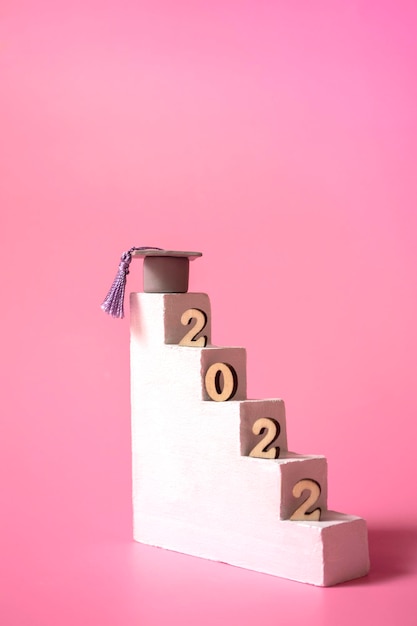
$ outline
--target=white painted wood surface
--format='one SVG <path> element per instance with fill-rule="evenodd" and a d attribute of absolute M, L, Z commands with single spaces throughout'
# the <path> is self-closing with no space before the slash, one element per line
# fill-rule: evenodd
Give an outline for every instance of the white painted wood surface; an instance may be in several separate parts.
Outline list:
<path fill-rule="evenodd" d="M 191 307 L 208 306 L 203 294 L 175 294 L 175 307 L 168 301 L 174 295 L 131 293 L 131 378 L 134 538 L 141 542 L 317 585 L 330 585 L 366 574 L 369 567 L 366 524 L 363 519 L 327 511 L 327 466 L 325 457 L 299 455 L 287 451 L 287 441 L 284 406 L 282 400 L 246 400 L 246 354 L 243 348 L 187 347 L 166 344 L 167 327 L 178 323 L 174 316 Z M 281 442 L 283 453 L 279 459 L 261 459 L 244 456 L 246 448 L 241 449 L 249 419 L 273 413 L 282 423 Z M 238 373 L 239 385 L 235 398 L 226 402 L 210 401 L 204 388 L 204 377 L 208 367 L 215 362 L 231 363 Z M 314 506 L 322 509 L 321 522 L 297 522 L 287 520 L 299 504 L 292 494 L 293 484 L 302 479 L 313 479 L 321 485 L 320 499 Z"/>

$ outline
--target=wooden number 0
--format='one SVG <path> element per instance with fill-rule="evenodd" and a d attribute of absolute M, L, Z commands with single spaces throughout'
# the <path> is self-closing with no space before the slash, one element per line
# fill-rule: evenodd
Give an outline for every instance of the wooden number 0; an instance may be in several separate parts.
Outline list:
<path fill-rule="evenodd" d="M 234 369 L 231 365 L 224 363 L 213 363 L 208 369 L 205 376 L 205 385 L 208 396 L 213 400 L 219 402 L 227 401 L 235 395 L 237 388 L 237 375 Z M 223 383 L 221 383 L 221 374 L 223 378 Z"/>
<path fill-rule="evenodd" d="M 193 308 L 189 308 L 181 315 L 181 323 L 186 326 L 190 324 L 194 318 L 195 323 L 179 343 L 180 346 L 184 346 L 205 347 L 207 343 L 207 337 L 203 336 L 196 339 L 197 335 L 204 329 L 207 323 L 207 316 L 203 311 Z"/>
<path fill-rule="evenodd" d="M 296 510 L 291 516 L 289 520 L 302 521 L 320 521 L 321 509 L 317 508 L 308 514 L 307 510 L 316 503 L 320 495 L 321 491 L 320 485 L 316 481 L 309 479 L 303 479 L 296 483 L 293 489 L 293 495 L 297 498 L 301 497 L 301 496 L 305 490 L 310 491 L 310 495 L 305 500 Z"/>
<path fill-rule="evenodd" d="M 249 454 L 250 457 L 273 459 L 279 458 L 280 448 L 277 446 L 268 447 L 276 441 L 280 433 L 280 427 L 279 423 L 271 418 L 259 418 L 254 423 L 252 427 L 252 432 L 256 435 L 264 435 L 260 442 L 259 441 Z"/>

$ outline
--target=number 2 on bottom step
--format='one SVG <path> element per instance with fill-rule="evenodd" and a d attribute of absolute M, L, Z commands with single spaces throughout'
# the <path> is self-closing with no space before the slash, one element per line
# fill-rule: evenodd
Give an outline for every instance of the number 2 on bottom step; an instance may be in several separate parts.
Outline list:
<path fill-rule="evenodd" d="M 316 481 L 309 479 L 303 479 L 296 483 L 293 489 L 293 495 L 297 498 L 301 497 L 304 491 L 309 491 L 310 493 L 307 497 L 291 516 L 289 519 L 295 521 L 320 521 L 321 509 L 317 508 L 311 512 L 307 513 L 308 509 L 316 503 L 320 497 L 321 491 L 320 485 Z"/>

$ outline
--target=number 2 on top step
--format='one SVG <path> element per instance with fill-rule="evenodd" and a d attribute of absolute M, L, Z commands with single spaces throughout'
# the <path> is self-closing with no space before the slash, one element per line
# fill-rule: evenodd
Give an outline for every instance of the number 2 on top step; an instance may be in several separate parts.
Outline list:
<path fill-rule="evenodd" d="M 197 338 L 199 334 L 205 327 L 207 323 L 207 316 L 204 311 L 194 308 L 189 308 L 181 315 L 181 323 L 185 326 L 191 324 L 192 320 L 196 320 L 194 324 L 183 337 L 179 343 L 180 346 L 205 347 L 207 343 L 207 336 L 201 336 Z"/>

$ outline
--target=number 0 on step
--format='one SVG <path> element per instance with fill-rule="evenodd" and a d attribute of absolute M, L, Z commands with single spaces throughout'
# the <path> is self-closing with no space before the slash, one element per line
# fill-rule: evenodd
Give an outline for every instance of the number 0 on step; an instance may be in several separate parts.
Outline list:
<path fill-rule="evenodd" d="M 237 385 L 238 381 L 236 372 L 232 366 L 228 364 L 219 362 L 211 365 L 208 369 L 205 376 L 205 385 L 206 391 L 210 399 L 219 402 L 227 401 L 233 397 L 237 390 Z"/>

